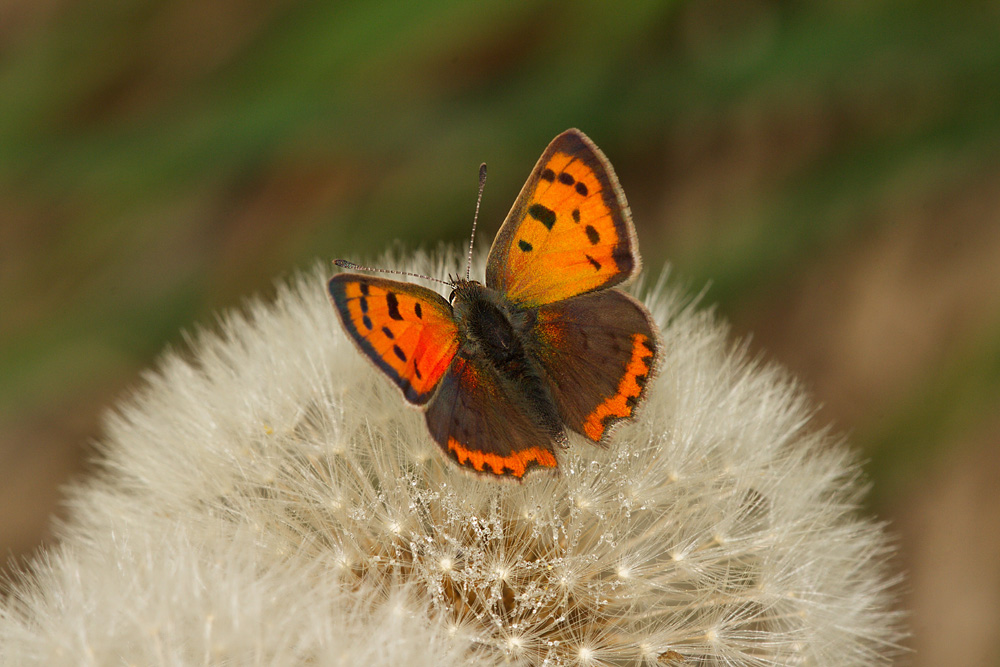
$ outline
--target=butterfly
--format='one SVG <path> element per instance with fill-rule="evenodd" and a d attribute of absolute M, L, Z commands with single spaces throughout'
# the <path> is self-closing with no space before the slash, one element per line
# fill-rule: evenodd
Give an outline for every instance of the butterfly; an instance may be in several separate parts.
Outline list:
<path fill-rule="evenodd" d="M 488 477 L 520 480 L 531 469 L 557 468 L 556 448 L 568 445 L 567 428 L 598 444 L 604 444 L 613 425 L 632 416 L 645 395 L 656 361 L 660 336 L 651 315 L 638 301 L 613 287 L 637 275 L 641 262 L 627 201 L 609 161 L 585 134 L 572 128 L 557 136 L 544 151 L 498 232 L 488 256 L 484 283 L 455 277 L 447 283 L 453 288 L 449 300 L 423 286 L 354 273 L 337 274 L 329 282 L 329 295 L 344 328 L 359 350 L 397 385 L 407 402 L 423 409 L 428 430 L 445 455 L 464 468 Z"/>

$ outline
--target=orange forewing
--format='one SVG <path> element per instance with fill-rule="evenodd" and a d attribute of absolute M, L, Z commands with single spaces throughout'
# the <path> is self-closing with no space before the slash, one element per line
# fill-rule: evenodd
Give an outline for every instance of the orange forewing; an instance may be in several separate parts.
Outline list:
<path fill-rule="evenodd" d="M 552 141 L 539 160 L 497 235 L 488 259 L 486 285 L 503 293 L 515 303 L 538 306 L 621 283 L 638 271 L 640 262 L 636 248 L 635 234 L 626 200 L 611 166 L 601 151 L 581 132 L 571 128 Z"/>
<path fill-rule="evenodd" d="M 420 286 L 395 281 L 352 274 L 340 274 L 329 281 L 330 294 L 345 328 L 363 353 L 367 356 L 399 386 L 408 401 L 421 406 L 430 399 L 440 379 L 447 370 L 458 348 L 457 326 L 453 318 L 451 306 L 437 293 Z"/>

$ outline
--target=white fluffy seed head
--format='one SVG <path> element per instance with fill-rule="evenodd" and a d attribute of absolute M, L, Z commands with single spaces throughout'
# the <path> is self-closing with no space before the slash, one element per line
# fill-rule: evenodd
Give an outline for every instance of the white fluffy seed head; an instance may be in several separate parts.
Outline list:
<path fill-rule="evenodd" d="M 645 299 L 662 329 L 662 358 L 637 421 L 620 427 L 606 451 L 575 437 L 560 455 L 560 473 L 537 473 L 519 485 L 494 483 L 464 474 L 435 452 L 419 411 L 405 409 L 399 392 L 359 355 L 343 333 L 325 294 L 326 269 L 320 268 L 281 288 L 274 304 L 254 303 L 221 319 L 220 332 L 197 335 L 189 355 L 168 354 L 139 390 L 109 418 L 100 473 L 70 491 L 71 520 L 61 527 L 62 544 L 39 558 L 0 606 L 0 664 L 434 664 L 625 664 L 868 665 L 889 660 L 901 635 L 886 567 L 889 549 L 881 527 L 856 514 L 863 488 L 855 462 L 843 444 L 808 425 L 809 409 L 801 390 L 779 369 L 747 361 L 744 350 L 727 343 L 725 329 L 661 283 Z M 456 271 L 463 259 L 457 253 L 388 264 L 436 276 Z"/>

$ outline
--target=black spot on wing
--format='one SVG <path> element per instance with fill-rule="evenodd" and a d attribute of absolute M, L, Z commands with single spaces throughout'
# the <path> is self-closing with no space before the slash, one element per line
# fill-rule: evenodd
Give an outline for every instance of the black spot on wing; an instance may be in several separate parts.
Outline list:
<path fill-rule="evenodd" d="M 386 299 L 389 315 L 393 320 L 402 320 L 403 318 L 399 311 L 399 305 L 397 296 L 392 292 L 387 292 Z"/>
<path fill-rule="evenodd" d="M 592 245 L 596 245 L 600 240 L 600 235 L 596 229 L 591 225 L 586 225 L 585 231 L 589 241 Z"/>
<path fill-rule="evenodd" d="M 589 255 L 585 255 L 585 256 L 589 263 L 593 266 L 596 271 L 600 271 L 602 266 L 599 261 L 598 261 Z"/>
<path fill-rule="evenodd" d="M 586 185 L 582 182 L 577 182 L 575 188 L 578 194 L 585 197 L 588 195 L 588 189 Z"/>
<path fill-rule="evenodd" d="M 394 344 L 393 347 L 393 351 L 395 354 L 401 361 L 406 362 L 407 358 L 403 350 L 398 345 Z"/>
<path fill-rule="evenodd" d="M 422 319 L 422 310 L 421 305 L 419 302 L 415 302 L 414 309 L 415 315 L 416 315 L 418 319 Z"/>
<path fill-rule="evenodd" d="M 523 240 L 519 240 L 518 245 L 521 250 L 525 252 L 529 252 L 533 250 L 533 246 L 526 241 L 522 239 Z"/>
<path fill-rule="evenodd" d="M 581 218 L 579 209 L 574 209 L 572 212 L 572 217 L 574 221 L 574 222 L 579 223 Z"/>
<path fill-rule="evenodd" d="M 546 168 L 540 175 L 541 179 L 552 183 L 555 179 L 555 175 L 552 169 Z"/>
<path fill-rule="evenodd" d="M 372 330 L 373 326 L 371 321 L 368 315 L 363 315 L 362 320 L 363 325 L 369 330 Z"/>
<path fill-rule="evenodd" d="M 570 174 L 566 172 L 561 172 L 558 177 L 559 182 L 566 185 L 572 185 L 575 181 L 574 177 Z"/>
<path fill-rule="evenodd" d="M 394 339 L 394 335 L 392 331 L 387 327 L 383 325 L 382 330 L 382 331 L 385 336 L 390 339 Z"/>
<path fill-rule="evenodd" d="M 368 284 L 363 282 L 359 284 L 359 286 L 361 294 L 365 296 L 369 296 L 369 291 L 370 289 Z"/>
<path fill-rule="evenodd" d="M 367 298 L 363 297 L 359 297 L 359 303 L 362 313 L 367 313 L 369 308 Z"/>
<path fill-rule="evenodd" d="M 612 252 L 612 258 L 615 262 L 619 270 L 624 272 L 628 272 L 632 270 L 634 266 L 634 260 L 632 254 L 627 247 L 625 243 L 619 243 Z"/>
<path fill-rule="evenodd" d="M 422 379 L 422 375 L 415 362 L 414 367 L 414 373 L 417 379 Z"/>
<path fill-rule="evenodd" d="M 543 224 L 547 229 L 551 230 L 556 220 L 555 212 L 540 203 L 535 203 L 529 207 L 528 212 L 530 216 Z"/>

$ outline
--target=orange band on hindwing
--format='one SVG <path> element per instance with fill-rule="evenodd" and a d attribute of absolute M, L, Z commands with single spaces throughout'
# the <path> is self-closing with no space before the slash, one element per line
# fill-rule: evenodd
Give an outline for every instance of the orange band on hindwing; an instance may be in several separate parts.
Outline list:
<path fill-rule="evenodd" d="M 460 465 L 472 468 L 481 473 L 490 473 L 500 476 L 512 476 L 519 479 L 530 469 L 537 466 L 555 468 L 557 464 L 555 457 L 551 451 L 538 447 L 531 447 L 527 449 L 512 452 L 508 455 L 504 456 L 493 453 L 472 450 L 468 449 L 453 438 L 449 438 L 447 445 L 449 452 Z M 489 466 L 492 470 L 486 470 L 485 466 Z"/>
<path fill-rule="evenodd" d="M 651 365 L 654 354 L 654 349 L 648 337 L 643 334 L 634 334 L 632 338 L 633 344 L 632 355 L 626 367 L 626 371 L 619 384 L 616 394 L 602 402 L 587 418 L 584 424 L 584 433 L 594 441 L 600 441 L 609 426 L 619 420 L 630 417 L 643 391 L 651 371 Z"/>

